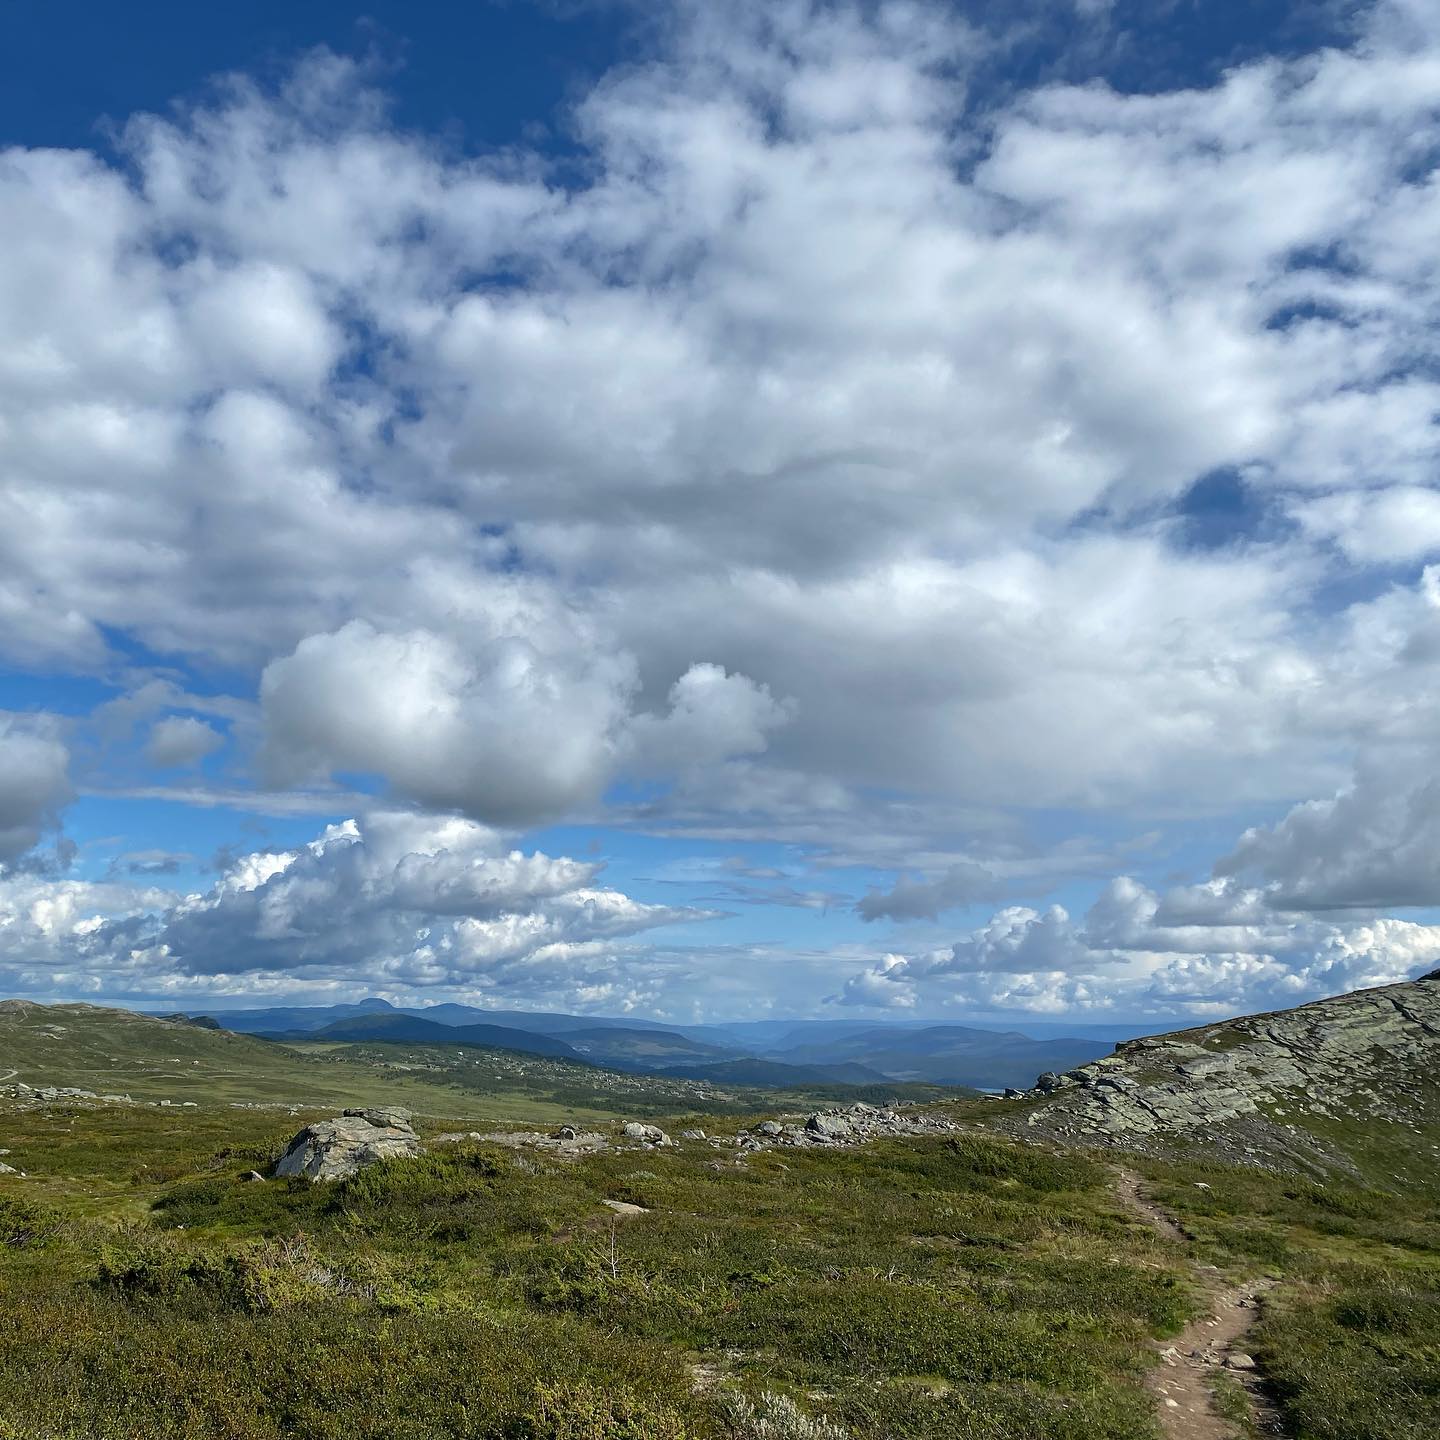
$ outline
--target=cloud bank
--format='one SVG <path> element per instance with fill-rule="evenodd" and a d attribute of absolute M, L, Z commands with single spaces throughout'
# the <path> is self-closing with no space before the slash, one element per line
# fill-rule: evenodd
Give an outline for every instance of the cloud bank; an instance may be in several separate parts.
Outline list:
<path fill-rule="evenodd" d="M 1103 83 L 986 84 L 1007 37 L 933 4 L 746 3 L 669 7 L 651 48 L 580 96 L 563 120 L 573 149 L 466 154 L 398 128 L 366 67 L 321 51 L 273 89 L 233 76 L 203 101 L 130 119 L 113 150 L 9 149 L 0 154 L 0 661 L 20 674 L 100 676 L 122 696 L 89 723 L 87 784 L 371 794 L 430 823 L 511 832 L 577 816 L 677 836 L 799 845 L 816 869 L 866 866 L 859 917 L 899 927 L 861 962 L 837 942 L 827 983 L 862 1004 L 945 994 L 958 1003 L 1235 1003 L 1397 972 L 1426 945 L 1410 920 L 1282 918 L 1436 905 L 1432 718 L 1440 661 L 1437 357 L 1440 32 L 1426 8 L 1385 0 L 1362 11 L 1343 44 L 1243 61 L 1203 84 L 1144 92 Z M 550 895 L 534 865 L 486 853 L 487 885 L 539 885 L 503 914 L 449 912 L 437 890 L 401 906 L 364 865 L 389 842 L 367 829 L 293 854 L 282 871 L 106 919 L 77 984 L 198 983 L 202 974 L 463 987 L 482 967 L 565 951 L 586 994 L 653 911 L 579 884 Z M 1120 931 L 1068 918 L 1045 895 L 1113 860 L 1092 817 L 1139 832 L 1205 822 L 1245 836 L 1215 869 L 1228 898 L 1254 891 L 1275 920 Z M 66 739 L 30 715 L 0 722 L 0 866 L 31 854 L 68 799 Z M 906 928 L 1013 901 L 940 960 L 917 958 Z M 1216 489 L 1234 498 L 1218 541 L 1195 517 Z M 358 917 L 344 953 L 315 915 Z M 448 917 L 422 942 L 417 915 Z"/>
<path fill-rule="evenodd" d="M 644 904 L 598 882 L 598 865 L 507 849 L 497 834 L 469 820 L 378 812 L 333 826 L 299 850 L 251 852 L 234 860 L 208 890 L 184 895 L 153 887 L 0 879 L 1 980 L 9 990 L 139 997 L 348 993 L 358 971 L 368 987 L 400 994 L 435 988 L 508 1003 L 541 995 L 567 998 L 598 985 L 610 996 L 618 995 L 616 944 L 646 931 L 707 920 L 711 913 L 693 907 Z"/>

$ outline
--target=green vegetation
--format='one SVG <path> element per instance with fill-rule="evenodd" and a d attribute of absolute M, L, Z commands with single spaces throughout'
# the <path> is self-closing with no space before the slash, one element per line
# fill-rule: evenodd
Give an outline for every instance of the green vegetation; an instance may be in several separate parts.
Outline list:
<path fill-rule="evenodd" d="M 840 1151 L 770 1151 L 744 1159 L 697 1144 L 675 1152 L 614 1152 L 571 1163 L 484 1145 L 445 1146 L 415 1160 L 382 1163 L 340 1184 L 243 1183 L 241 1174 L 276 1155 L 295 1124 L 254 1112 L 229 1112 L 239 1131 L 217 1147 L 219 1127 L 204 1114 L 50 1108 L 20 1116 L 29 1154 L 48 1125 L 45 1180 L 4 1178 L 0 1233 L 0 1434 L 63 1440 L 298 1437 L 619 1440 L 984 1437 L 988 1440 L 1129 1440 L 1154 1434 L 1143 1382 L 1150 1336 L 1174 1332 L 1193 1303 L 1181 1273 L 1156 1238 L 1115 1209 L 1104 1166 L 977 1134 Z M 651 1213 L 622 1219 L 602 1207 L 605 1198 L 645 1205 Z"/>
<path fill-rule="evenodd" d="M 335 1185 L 243 1178 L 269 1169 L 300 1125 L 366 1099 L 412 1104 L 422 1133 L 654 1117 L 671 1130 L 718 1115 L 741 1120 L 803 1108 L 820 1093 L 738 1091 L 483 1050 L 397 1045 L 285 1046 L 77 1007 L 68 1020 L 0 1008 L 0 1076 L 156 1097 L 197 1096 L 197 1107 L 0 1099 L 0 1139 L 17 1174 L 0 1174 L 0 1440 L 746 1440 L 1153 1440 L 1160 1434 L 1146 1380 L 1156 1346 L 1199 1312 L 1207 1279 L 1271 1277 L 1259 1323 L 1246 1337 L 1293 1440 L 1428 1440 L 1440 1431 L 1440 1094 L 1426 1075 L 1406 1074 L 1373 1115 L 1282 1103 L 1265 1122 L 1297 1157 L 1292 1172 L 1216 1162 L 1212 1135 L 1169 1138 L 1166 1154 L 1126 1155 L 1148 1195 L 1184 1226 L 1189 1242 L 1163 1239 L 1118 1203 L 1112 1154 L 1027 1142 L 1022 1126 L 1039 1103 L 948 1102 L 970 1129 L 849 1148 L 610 1150 L 577 1159 L 471 1141 L 371 1167 Z M 1220 1375 L 1216 1407 L 1246 1433 L 1244 1389 Z M 1232 1155 L 1256 1128 L 1251 1116 L 1225 1142 Z M 982 1127 L 1021 1126 L 1019 1140 Z M 645 1208 L 622 1217 L 606 1200 Z"/>
<path fill-rule="evenodd" d="M 1277 1278 L 1252 1339 L 1256 1357 L 1295 1440 L 1430 1440 L 1440 1432 L 1440 1190 L 1431 1153 L 1428 1172 L 1412 1152 L 1410 1183 L 1399 1183 L 1384 1157 L 1389 1145 L 1404 1144 L 1377 1124 L 1365 1144 L 1352 1135 L 1352 1151 L 1367 1152 L 1387 1188 L 1339 1179 L 1320 1182 L 1260 1169 L 1200 1163 L 1136 1162 L 1153 1182 L 1153 1194 L 1193 1234 L 1198 1258 L 1235 1273 L 1265 1272 Z"/>
<path fill-rule="evenodd" d="M 471 1108 L 482 1101 L 493 1113 L 499 1103 L 537 1116 L 537 1124 L 565 1118 L 587 1122 L 613 1116 L 649 1118 L 686 1115 L 699 1119 L 708 1116 L 748 1116 L 777 1108 L 808 1109 L 839 1103 L 922 1103 L 975 1094 L 963 1088 L 893 1081 L 864 1084 L 813 1083 L 798 1087 L 731 1083 L 723 1085 L 696 1078 L 618 1072 L 558 1059 L 450 1045 L 359 1042 L 340 1044 L 302 1040 L 287 1047 L 317 1063 L 326 1062 L 348 1069 L 354 1066 L 447 1090 Z"/>
<path fill-rule="evenodd" d="M 370 1103 L 400 1104 L 423 1116 L 444 1117 L 467 1129 L 545 1127 L 567 1122 L 588 1125 L 619 1117 L 750 1115 L 779 1108 L 804 1109 L 834 1103 L 936 1100 L 967 1092 L 931 1085 L 892 1083 L 860 1086 L 822 1085 L 794 1088 L 718 1086 L 703 1080 L 622 1073 L 561 1059 L 467 1046 L 398 1043 L 305 1041 L 283 1044 L 125 1011 L 80 1005 L 40 1007 L 22 1002 L 0 1002 L 0 1082 L 81 1088 L 98 1094 L 128 1095 L 138 1102 L 201 1106 L 265 1106 L 298 1112 Z"/>

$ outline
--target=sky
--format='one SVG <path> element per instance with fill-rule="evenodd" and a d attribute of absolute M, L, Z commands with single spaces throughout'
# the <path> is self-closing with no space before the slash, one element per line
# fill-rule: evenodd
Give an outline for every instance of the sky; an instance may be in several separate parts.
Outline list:
<path fill-rule="evenodd" d="M 782 1017 L 1190 1023 L 1405 979 L 1440 967 L 1440 245 L 1440 13 L 1431 3 L 839 0 L 192 6 L 2 0 L 0 50 L 0 994 L 195 1009 L 384 998 L 702 1020 Z"/>

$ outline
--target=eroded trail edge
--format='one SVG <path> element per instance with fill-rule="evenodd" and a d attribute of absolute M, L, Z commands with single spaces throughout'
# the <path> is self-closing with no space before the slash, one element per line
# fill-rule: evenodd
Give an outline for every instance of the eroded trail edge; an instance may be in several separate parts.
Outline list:
<path fill-rule="evenodd" d="M 1179 1336 L 1168 1342 L 1156 1342 L 1161 1363 L 1152 1372 L 1148 1382 L 1157 1399 L 1159 1420 L 1168 1440 L 1234 1440 L 1251 1433 L 1279 1437 L 1285 1434 L 1280 1415 L 1264 1391 L 1260 1375 L 1246 1342 L 1258 1319 L 1263 1296 L 1273 1283 L 1262 1276 L 1227 1286 L 1216 1269 L 1191 1264 L 1193 1277 L 1207 1295 L 1206 1313 L 1186 1326 Z M 1167 1241 L 1186 1245 L 1191 1238 L 1176 1219 L 1145 1195 L 1140 1178 L 1129 1170 L 1116 1171 L 1116 1193 L 1123 1206 Z M 1239 1386 L 1249 1409 L 1248 1425 L 1225 1416 L 1216 1401 L 1217 1386 L 1224 1386 L 1226 1377 Z"/>

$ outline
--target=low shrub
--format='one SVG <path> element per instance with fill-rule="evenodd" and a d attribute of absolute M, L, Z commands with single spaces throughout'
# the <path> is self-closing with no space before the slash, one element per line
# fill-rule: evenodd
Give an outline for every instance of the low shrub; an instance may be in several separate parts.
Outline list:
<path fill-rule="evenodd" d="M 507 1440 L 690 1440 L 691 1433 L 682 1417 L 670 1407 L 632 1392 L 604 1389 L 588 1384 L 569 1383 L 538 1387 L 532 1407 L 507 1428 Z"/>

